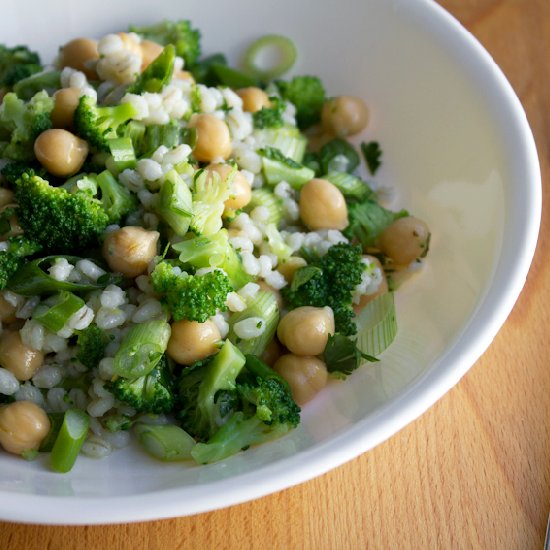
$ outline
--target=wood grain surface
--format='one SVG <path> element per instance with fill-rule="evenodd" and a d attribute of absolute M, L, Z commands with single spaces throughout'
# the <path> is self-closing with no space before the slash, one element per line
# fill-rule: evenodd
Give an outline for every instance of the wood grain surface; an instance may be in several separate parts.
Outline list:
<path fill-rule="evenodd" d="M 193 517 L 128 525 L 88 527 L 46 527 L 0 523 L 0 547 L 12 550 L 81 548 L 108 549 L 175 549 L 251 549 L 262 548 L 293 549 L 432 548 L 541 549 L 550 505 L 550 339 L 548 334 L 550 289 L 550 0 L 440 0 L 485 46 L 505 72 L 524 105 L 537 142 L 542 169 L 544 201 L 542 227 L 536 256 L 524 290 L 512 313 L 490 348 L 458 385 L 424 415 L 382 445 L 318 479 L 250 503 Z"/>

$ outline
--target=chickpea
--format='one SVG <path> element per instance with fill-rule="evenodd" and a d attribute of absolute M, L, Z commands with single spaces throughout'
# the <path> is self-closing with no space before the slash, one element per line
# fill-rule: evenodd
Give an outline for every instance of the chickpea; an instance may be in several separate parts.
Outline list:
<path fill-rule="evenodd" d="M 408 216 L 397 220 L 385 229 L 380 237 L 379 242 L 380 249 L 398 265 L 408 265 L 416 259 L 424 257 L 428 251 L 430 235 L 428 226 L 421 220 L 412 216 Z"/>
<path fill-rule="evenodd" d="M 274 370 L 288 382 L 293 398 L 298 405 L 302 406 L 313 398 L 322 389 L 326 386 L 328 375 L 326 364 L 321 360 L 315 357 L 307 356 L 298 356 L 291 354 L 287 354 L 280 357 L 273 366 Z"/>
<path fill-rule="evenodd" d="M 109 266 L 113 271 L 122 273 L 124 276 L 133 278 L 144 273 L 147 269 L 149 264 L 157 254 L 157 245 L 160 235 L 157 231 L 150 231 L 141 227 L 133 226 L 126 226 L 112 232 L 107 235 L 103 244 L 102 253 Z"/>
<path fill-rule="evenodd" d="M 290 311 L 280 320 L 277 330 L 277 335 L 281 343 L 289 349 L 292 353 L 302 356 L 312 356 L 321 354 L 324 350 L 328 340 L 329 334 L 334 334 L 335 330 L 334 317 L 332 309 L 328 307 L 322 308 L 307 306 L 302 306 Z"/>
<path fill-rule="evenodd" d="M 364 103 L 360 98 L 351 96 L 341 96 L 327 100 L 322 108 L 321 115 L 322 126 L 324 130 L 339 137 L 343 138 L 357 134 L 367 126 L 369 115 L 368 109 Z"/>
<path fill-rule="evenodd" d="M 14 203 L 14 194 L 11 190 L 4 188 L 0 187 L 0 207 L 8 206 L 9 205 L 13 203 Z"/>
<path fill-rule="evenodd" d="M 382 278 L 378 287 L 373 293 L 369 294 L 362 295 L 360 300 L 358 304 L 354 304 L 353 308 L 356 314 L 360 312 L 365 305 L 380 295 L 388 292 L 388 284 L 386 276 L 383 268 L 377 257 L 366 255 L 362 258 L 368 259 L 376 268 L 380 270 Z"/>
<path fill-rule="evenodd" d="M 74 113 L 78 105 L 82 91 L 78 88 L 71 87 L 58 90 L 54 95 L 54 107 L 51 113 L 51 118 L 54 128 L 72 129 L 73 125 L 73 119 Z"/>
<path fill-rule="evenodd" d="M 188 127 L 196 129 L 196 142 L 193 151 L 193 155 L 198 161 L 205 162 L 209 162 L 220 159 L 226 160 L 231 155 L 231 140 L 229 130 L 227 124 L 212 114 L 200 114 L 192 116 Z"/>
<path fill-rule="evenodd" d="M 200 323 L 193 321 L 182 320 L 172 323 L 171 328 L 171 334 L 167 349 L 167 354 L 178 363 L 188 365 L 205 358 L 217 352 L 219 348 L 217 345 L 221 338 L 219 330 L 214 322 L 210 320 Z"/>
<path fill-rule="evenodd" d="M 4 324 L 8 324 L 12 323 L 16 321 L 16 317 L 15 315 L 17 308 L 5 299 L 2 293 L 0 293 L 0 323 Z"/>
<path fill-rule="evenodd" d="M 265 107 L 269 107 L 271 103 L 266 92 L 256 87 L 246 87 L 248 88 L 243 88 L 236 91 L 237 95 L 242 99 L 243 102 L 242 111 L 254 113 Z"/>
<path fill-rule="evenodd" d="M 21 454 L 26 451 L 34 451 L 38 450 L 42 442 L 47 435 L 51 427 L 49 418 L 42 408 L 30 401 L 17 401 L 10 404 L 0 407 L 0 445 L 8 452 L 15 454 Z"/>
<path fill-rule="evenodd" d="M 282 348 L 277 339 L 278 338 L 273 338 L 266 347 L 264 351 L 261 356 L 262 361 L 263 361 L 267 364 L 272 367 L 276 361 L 281 355 L 282 351 Z"/>
<path fill-rule="evenodd" d="M 4 331 L 0 337 L 0 366 L 11 372 L 18 380 L 23 381 L 29 380 L 41 366 L 45 357 L 42 352 L 35 350 L 23 344 L 19 331 Z"/>
<path fill-rule="evenodd" d="M 97 41 L 86 38 L 77 38 L 68 42 L 61 48 L 60 57 L 60 61 L 61 67 L 71 67 L 83 72 L 88 78 L 95 79 L 97 75 L 94 68 L 92 68 L 93 62 L 99 60 L 99 55 L 97 47 Z"/>
<path fill-rule="evenodd" d="M 287 260 L 282 262 L 278 264 L 277 269 L 284 277 L 287 282 L 291 283 L 293 279 L 295 273 L 298 269 L 307 265 L 307 262 L 303 258 L 291 256 Z"/>
<path fill-rule="evenodd" d="M 155 42 L 148 40 L 142 40 L 140 44 L 142 57 L 142 71 L 154 61 L 160 54 L 163 50 L 163 47 L 159 44 Z"/>
<path fill-rule="evenodd" d="M 248 181 L 241 171 L 237 170 L 233 172 L 233 177 L 230 184 L 231 191 L 231 195 L 225 202 L 225 213 L 229 213 L 244 207 L 251 201 L 251 187 Z M 228 177 L 232 170 L 232 166 L 229 164 L 214 163 L 207 166 L 206 169 L 211 172 L 215 172 L 219 174 L 222 179 L 224 179 Z"/>
<path fill-rule="evenodd" d="M 306 183 L 302 189 L 300 194 L 299 203 L 300 216 L 305 225 L 311 230 L 324 229 L 334 229 L 341 230 L 348 226 L 348 213 L 345 198 L 339 189 L 327 180 L 315 178 Z"/>
<path fill-rule="evenodd" d="M 36 139 L 34 143 L 34 152 L 38 160 L 51 174 L 61 177 L 67 177 L 75 174 L 80 170 L 88 154 L 89 150 L 87 142 L 79 138 L 67 130 L 61 129 L 50 129 L 41 133 Z"/>

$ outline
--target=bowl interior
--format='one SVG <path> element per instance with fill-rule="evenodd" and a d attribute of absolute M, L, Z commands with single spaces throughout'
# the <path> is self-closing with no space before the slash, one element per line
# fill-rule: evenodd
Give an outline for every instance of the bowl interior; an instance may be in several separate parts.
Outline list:
<path fill-rule="evenodd" d="M 434 236 L 426 267 L 398 291 L 396 298 L 399 330 L 397 339 L 378 364 L 361 369 L 345 382 L 334 383 L 305 408 L 301 427 L 287 437 L 207 467 L 158 463 L 129 448 L 99 462 L 82 456 L 67 476 L 49 473 L 45 459 L 30 463 L 0 453 L 0 518 L 51 523 L 86 523 L 135 520 L 193 513 L 252 498 L 306 480 L 370 448 L 416 417 L 454 384 L 490 342 L 509 311 L 521 287 L 534 248 L 540 207 L 536 156 L 521 108 L 498 70 L 473 39 L 433 3 L 380 0 L 345 1 L 325 0 L 321 6 L 314 0 L 302 0 L 297 11 L 295 1 L 281 0 L 271 7 L 249 0 L 222 4 L 213 0 L 137 2 L 128 0 L 84 2 L 52 0 L 45 12 L 37 1 L 8 2 L 0 26 L 4 43 L 15 44 L 33 28 L 30 44 L 52 59 L 58 45 L 75 36 L 94 36 L 125 29 L 128 23 L 144 23 L 165 18 L 189 18 L 202 31 L 204 53 L 225 52 L 236 62 L 250 40 L 267 33 L 282 33 L 294 39 L 300 56 L 293 73 L 319 75 L 325 83 L 329 95 L 349 94 L 363 97 L 371 108 L 372 121 L 360 140 L 378 140 L 383 148 L 383 166 L 375 178 L 380 184 L 396 188 L 394 206 L 404 207 L 428 222 Z M 54 506 L 28 506 L 44 498 Z M 143 498 L 154 504 L 144 511 Z"/>

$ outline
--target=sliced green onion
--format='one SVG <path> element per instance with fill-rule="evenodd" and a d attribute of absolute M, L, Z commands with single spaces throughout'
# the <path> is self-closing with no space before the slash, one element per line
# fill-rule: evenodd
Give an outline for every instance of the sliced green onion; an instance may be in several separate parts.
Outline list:
<path fill-rule="evenodd" d="M 283 212 L 283 206 L 282 199 L 272 192 L 262 188 L 252 190 L 250 203 L 246 207 L 246 211 L 251 212 L 255 207 L 262 206 L 268 209 L 268 215 L 265 221 L 266 224 L 274 224 L 278 226 L 282 218 Z"/>
<path fill-rule="evenodd" d="M 49 298 L 43 303 L 38 305 L 32 315 L 33 319 L 39 322 L 50 331 L 56 333 L 62 329 L 71 317 L 75 313 L 82 308 L 85 304 L 84 300 L 68 291 L 62 291 Z"/>
<path fill-rule="evenodd" d="M 257 80 L 242 72 L 230 67 L 224 63 L 215 62 L 210 65 L 211 69 L 217 77 L 222 85 L 224 85 L 234 89 L 257 86 L 258 84 Z"/>
<path fill-rule="evenodd" d="M 377 356 L 390 346 L 394 339 L 397 332 L 397 326 L 394 300 L 394 296 L 392 292 L 382 294 L 366 305 L 357 317 L 358 334 L 357 341 L 357 346 L 360 351 L 371 356 Z"/>
<path fill-rule="evenodd" d="M 173 229 L 176 234 L 181 236 L 185 235 L 189 227 L 192 217 L 192 195 L 187 184 L 185 182 L 175 170 L 171 170 L 163 178 L 161 189 L 159 193 L 159 199 L 157 207 L 157 211 L 165 222 Z"/>
<path fill-rule="evenodd" d="M 288 128 L 284 127 L 279 129 L 263 129 L 254 131 L 257 143 L 263 147 L 271 147 L 280 151 L 284 156 L 289 158 L 298 163 L 301 163 L 304 157 L 307 146 L 307 138 L 296 128 Z"/>
<path fill-rule="evenodd" d="M 243 354 L 254 355 L 260 356 L 274 336 L 279 319 L 279 310 L 275 294 L 270 291 L 265 291 L 259 290 L 253 299 L 243 311 L 234 313 L 230 316 L 229 323 L 229 330 L 228 339 L 236 345 Z M 259 317 L 264 321 L 265 327 L 263 333 L 254 338 L 243 340 L 238 338 L 234 331 L 235 324 L 251 317 Z"/>
<path fill-rule="evenodd" d="M 364 198 L 368 196 L 370 198 L 374 197 L 374 193 L 366 183 L 360 178 L 346 172 L 330 172 L 323 178 L 329 181 L 334 185 L 346 196 L 352 196 Z"/>
<path fill-rule="evenodd" d="M 134 426 L 134 430 L 139 442 L 147 453 L 156 458 L 163 461 L 174 461 L 187 460 L 192 458 L 191 451 L 197 442 L 186 432 L 181 428 L 175 425 L 154 425 L 139 422 Z"/>
<path fill-rule="evenodd" d="M 54 262 L 58 258 L 66 258 L 70 264 L 75 264 L 82 258 L 71 256 L 49 256 L 34 260 L 23 265 L 13 276 L 8 283 L 7 288 L 12 291 L 25 296 L 29 296 L 38 295 L 65 290 L 75 292 L 81 292 L 94 290 L 104 288 L 110 284 L 115 284 L 120 281 L 121 277 L 109 275 L 102 276 L 95 282 L 78 283 L 65 281 L 59 281 L 50 276 L 46 271 Z"/>
<path fill-rule="evenodd" d="M 60 473 L 65 473 L 71 470 L 75 462 L 88 433 L 90 420 L 87 414 L 81 410 L 77 409 L 69 409 L 65 413 L 62 425 L 51 452 L 51 465 L 53 470 Z"/>
<path fill-rule="evenodd" d="M 136 158 L 132 141 L 130 137 L 121 137 L 119 138 L 115 138 L 108 141 L 109 148 L 115 164 L 118 171 L 121 172 L 126 169 L 134 168 L 136 164 Z"/>
<path fill-rule="evenodd" d="M 247 72 L 263 81 L 267 81 L 280 76 L 288 71 L 295 64 L 297 53 L 296 48 L 293 42 L 285 36 L 272 34 L 263 36 L 252 43 L 246 50 L 244 60 L 244 65 Z"/>
<path fill-rule="evenodd" d="M 114 373 L 119 376 L 126 378 L 134 379 L 149 374 L 155 367 L 163 356 L 167 346 L 171 331 L 170 326 L 167 322 L 161 321 L 151 321 L 135 325 L 131 328 L 123 339 L 119 349 L 116 354 L 114 360 Z"/>

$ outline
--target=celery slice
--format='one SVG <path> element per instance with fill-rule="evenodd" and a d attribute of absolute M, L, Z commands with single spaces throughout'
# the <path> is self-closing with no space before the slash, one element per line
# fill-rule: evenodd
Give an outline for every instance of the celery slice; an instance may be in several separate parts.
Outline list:
<path fill-rule="evenodd" d="M 60 473 L 65 473 L 71 470 L 75 462 L 88 433 L 90 419 L 86 413 L 77 409 L 68 409 L 65 414 L 61 428 L 53 446 L 51 453 L 51 465 L 53 470 Z"/>
<path fill-rule="evenodd" d="M 358 316 L 357 320 L 358 332 L 357 345 L 360 351 L 371 356 L 377 356 L 390 346 L 396 336 L 397 330 L 397 325 L 394 300 L 394 296 L 392 292 L 388 292 L 379 296 L 365 306 Z"/>
<path fill-rule="evenodd" d="M 187 460 L 192 458 L 191 451 L 195 445 L 195 440 L 186 432 L 181 428 L 175 425 L 166 424 L 164 425 L 153 425 L 139 422 L 134 426 L 134 430 L 139 442 L 147 453 L 156 458 L 163 461 L 174 461 Z"/>
<path fill-rule="evenodd" d="M 290 39 L 281 35 L 270 34 L 262 37 L 252 43 L 245 52 L 244 64 L 246 71 L 255 77 L 265 81 L 278 77 L 287 72 L 295 63 L 297 54 L 295 45 Z"/>

